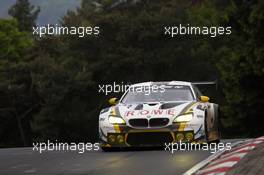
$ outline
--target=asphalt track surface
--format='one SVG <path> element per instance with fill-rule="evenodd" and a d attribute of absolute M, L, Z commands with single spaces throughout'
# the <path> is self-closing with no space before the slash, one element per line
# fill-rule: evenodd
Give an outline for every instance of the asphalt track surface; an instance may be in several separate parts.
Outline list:
<path fill-rule="evenodd" d="M 172 175 L 182 174 L 193 166 L 213 154 L 208 151 L 178 151 L 173 154 L 170 152 L 163 149 L 156 149 L 137 151 L 139 150 L 110 152 L 94 151 L 87 152 L 80 154 L 74 151 L 61 152 L 57 151 L 53 151 L 41 153 L 32 150 L 32 148 L 13 148 L 9 149 L 0 149 L 0 175 L 7 175 L 33 174 L 44 175 L 159 175 L 174 174 Z M 233 143 L 239 140 L 226 140 L 223 142 L 229 142 Z"/>

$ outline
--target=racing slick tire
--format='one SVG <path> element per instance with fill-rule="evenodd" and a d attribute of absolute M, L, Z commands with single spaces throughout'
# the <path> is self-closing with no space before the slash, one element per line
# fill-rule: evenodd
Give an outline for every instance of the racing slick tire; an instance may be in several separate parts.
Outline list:
<path fill-rule="evenodd" d="M 104 152 L 109 152 L 113 151 L 113 148 L 111 147 L 101 147 L 101 150 Z"/>
<path fill-rule="evenodd" d="M 214 143 L 218 144 L 219 142 L 220 144 L 220 137 L 219 122 L 219 117 L 217 123 L 217 127 L 218 139 L 214 140 L 209 140 L 208 136 L 209 134 L 208 133 L 207 118 L 207 109 L 205 112 L 205 119 L 204 123 L 205 129 L 205 135 L 206 139 L 205 137 L 207 143 L 209 144 Z"/>

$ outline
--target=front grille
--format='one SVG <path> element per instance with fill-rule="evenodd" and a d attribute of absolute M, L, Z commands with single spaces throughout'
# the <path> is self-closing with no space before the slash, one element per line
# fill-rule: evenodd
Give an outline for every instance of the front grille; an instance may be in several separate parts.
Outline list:
<path fill-rule="evenodd" d="M 169 119 L 167 118 L 152 118 L 154 119 L 150 119 L 149 122 L 149 126 L 152 127 L 160 127 L 165 126 L 169 123 Z"/>
<path fill-rule="evenodd" d="M 148 127 L 148 120 L 146 119 L 130 119 L 129 122 L 130 125 L 134 127 Z"/>
<path fill-rule="evenodd" d="M 126 142 L 132 146 L 163 146 L 166 144 L 164 143 L 169 143 L 173 142 L 173 138 L 170 132 L 148 132 L 144 133 L 129 133 L 127 137 Z"/>

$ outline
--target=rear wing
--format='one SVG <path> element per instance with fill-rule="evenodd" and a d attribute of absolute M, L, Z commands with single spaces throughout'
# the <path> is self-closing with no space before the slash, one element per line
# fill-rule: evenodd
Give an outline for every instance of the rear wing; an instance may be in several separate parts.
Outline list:
<path fill-rule="evenodd" d="M 206 81 L 196 82 L 192 82 L 193 85 L 215 85 L 217 91 L 218 87 L 218 83 L 216 79 L 215 81 Z"/>

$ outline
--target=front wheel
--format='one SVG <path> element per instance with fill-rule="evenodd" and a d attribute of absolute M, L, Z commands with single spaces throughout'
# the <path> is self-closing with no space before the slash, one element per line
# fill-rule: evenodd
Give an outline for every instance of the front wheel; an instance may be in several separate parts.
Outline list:
<path fill-rule="evenodd" d="M 110 152 L 114 149 L 111 147 L 101 147 L 101 150 L 104 152 Z"/>

